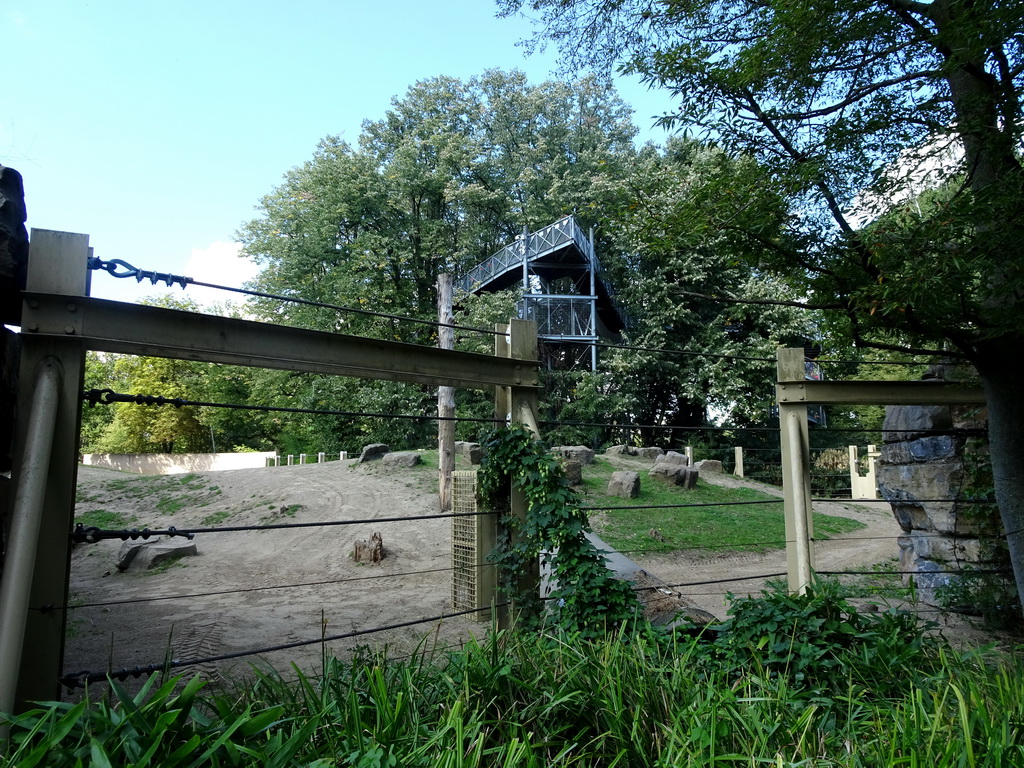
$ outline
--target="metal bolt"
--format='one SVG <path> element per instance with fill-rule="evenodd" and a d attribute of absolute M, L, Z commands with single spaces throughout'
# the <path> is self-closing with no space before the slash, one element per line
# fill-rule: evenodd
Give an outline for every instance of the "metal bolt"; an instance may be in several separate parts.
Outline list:
<path fill-rule="evenodd" d="M 69 334 L 70 335 L 75 333 L 75 331 L 74 326 L 70 325 L 65 325 L 64 330 L 65 334 Z"/>
<path fill-rule="evenodd" d="M 28 302 L 30 307 L 34 309 L 39 307 L 39 303 L 38 300 L 33 299 Z"/>
<path fill-rule="evenodd" d="M 72 312 L 76 311 L 77 307 L 74 303 L 68 303 L 67 306 L 67 310 L 71 312 Z"/>
<path fill-rule="evenodd" d="M 39 328 L 38 323 L 32 323 L 28 324 L 28 330 L 32 332 L 36 332 Z"/>

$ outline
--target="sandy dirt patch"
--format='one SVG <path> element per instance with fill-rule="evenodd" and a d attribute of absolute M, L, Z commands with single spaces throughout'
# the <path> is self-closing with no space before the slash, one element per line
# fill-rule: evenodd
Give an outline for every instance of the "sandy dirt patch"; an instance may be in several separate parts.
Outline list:
<path fill-rule="evenodd" d="M 64 673 L 129 668 L 157 663 L 167 657 L 188 660 L 308 641 L 309 645 L 181 670 L 236 677 L 256 663 L 287 670 L 294 663 L 307 672 L 318 672 L 323 653 L 347 656 L 358 646 L 388 644 L 392 656 L 410 655 L 419 647 L 456 647 L 487 626 L 463 616 L 343 640 L 320 642 L 322 638 L 451 613 L 450 519 L 373 522 L 382 518 L 437 514 L 436 468 L 395 469 L 349 461 L 314 465 L 198 473 L 186 484 L 177 475 L 153 480 L 90 467 L 80 467 L 77 515 L 96 509 L 137 519 L 131 527 L 186 528 L 212 524 L 238 526 L 272 522 L 369 521 L 353 525 L 266 531 L 203 533 L 195 538 L 199 554 L 156 572 L 114 568 L 121 541 L 77 545 L 72 558 L 72 606 Z M 756 594 L 765 586 L 763 575 L 786 572 L 785 551 L 763 553 L 637 555 L 642 568 L 670 585 L 717 582 L 677 589 L 698 607 L 720 618 L 726 616 L 725 594 Z M 858 519 L 867 527 L 816 545 L 818 570 L 864 569 L 895 557 L 898 529 L 886 504 L 816 503 L 817 511 Z M 387 558 L 380 564 L 356 564 L 350 557 L 354 541 L 376 532 L 383 538 Z M 745 485 L 778 495 L 779 488 L 708 473 L 703 479 L 721 485 Z"/>

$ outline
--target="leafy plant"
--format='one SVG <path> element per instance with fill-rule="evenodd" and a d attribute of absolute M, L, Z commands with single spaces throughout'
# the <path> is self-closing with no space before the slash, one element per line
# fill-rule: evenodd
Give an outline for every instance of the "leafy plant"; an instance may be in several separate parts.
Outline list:
<path fill-rule="evenodd" d="M 927 675 L 930 665 L 926 639 L 916 618 L 909 613 L 892 610 L 875 613 L 860 613 L 842 595 L 842 589 L 837 581 L 817 580 L 802 594 L 790 594 L 782 587 L 767 590 L 758 597 L 736 598 L 731 595 L 730 618 L 722 624 L 713 649 L 734 673 L 749 674 L 752 668 L 771 677 L 785 677 L 799 688 L 821 695 L 852 683 L 882 694 L 904 689 L 916 675 Z"/>
<path fill-rule="evenodd" d="M 635 617 L 638 603 L 630 584 L 614 577 L 605 566 L 603 557 L 584 535 L 591 529 L 586 513 L 580 508 L 579 497 L 569 485 L 559 462 L 520 424 L 496 430 L 485 442 L 486 450 L 480 473 L 480 495 L 485 504 L 499 513 L 504 533 L 491 557 L 501 568 L 501 590 L 514 601 L 521 619 L 533 625 L 541 620 L 541 603 L 532 579 L 525 579 L 525 589 L 518 586 L 540 556 L 550 568 L 553 581 L 558 585 L 549 597 L 550 614 L 562 629 L 596 635 Z M 512 513 L 508 501 L 513 488 L 524 496 L 525 516 L 520 519 Z"/>

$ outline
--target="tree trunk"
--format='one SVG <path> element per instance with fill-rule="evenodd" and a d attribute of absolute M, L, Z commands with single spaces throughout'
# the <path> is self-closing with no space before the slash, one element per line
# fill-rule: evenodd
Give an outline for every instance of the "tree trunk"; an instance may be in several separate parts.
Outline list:
<path fill-rule="evenodd" d="M 1024 338 L 1004 338 L 997 343 L 989 342 L 983 352 L 983 359 L 978 364 L 988 404 L 989 442 L 995 493 L 1006 537 L 1019 599 L 1024 607 L 1024 393 L 1021 386 L 1024 381 Z"/>
<path fill-rule="evenodd" d="M 450 420 L 455 414 L 454 387 L 438 386 L 438 416 L 439 504 L 441 512 L 451 510 L 451 501 L 452 473 L 454 469 L 455 422 Z M 452 276 L 448 274 L 440 274 L 437 281 L 438 295 L 438 318 L 440 323 L 449 325 L 453 324 L 452 297 Z M 454 329 L 450 327 L 440 327 L 438 333 L 438 344 L 441 349 L 454 349 Z"/>

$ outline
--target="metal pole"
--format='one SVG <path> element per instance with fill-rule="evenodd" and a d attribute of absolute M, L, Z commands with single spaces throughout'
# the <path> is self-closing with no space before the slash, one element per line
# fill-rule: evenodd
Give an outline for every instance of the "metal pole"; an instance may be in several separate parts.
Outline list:
<path fill-rule="evenodd" d="M 54 358 L 44 358 L 37 371 L 28 425 L 27 439 L 12 512 L 10 534 L 0 591 L 0 680 L 0 712 L 12 714 L 15 703 L 33 574 L 43 513 L 43 506 L 63 374 L 59 362 Z M 6 726 L 0 733 L 0 741 L 5 741 L 8 734 Z"/>

